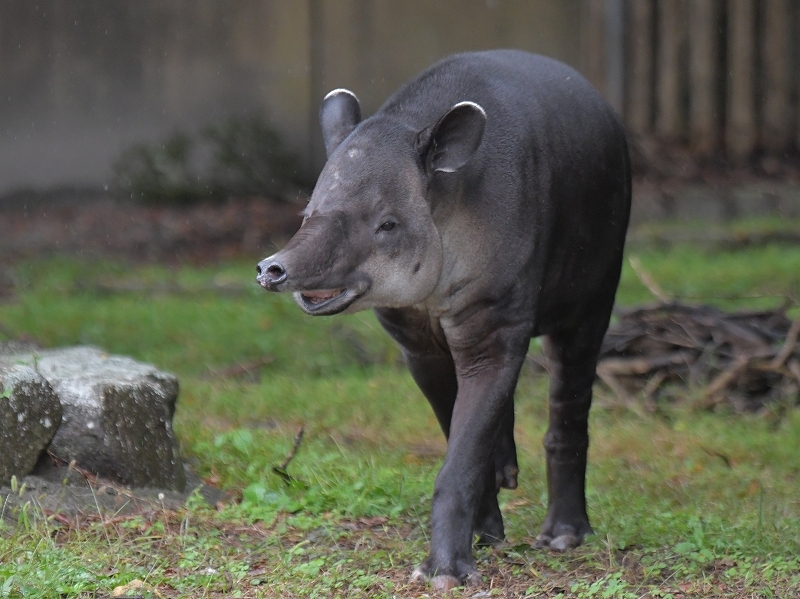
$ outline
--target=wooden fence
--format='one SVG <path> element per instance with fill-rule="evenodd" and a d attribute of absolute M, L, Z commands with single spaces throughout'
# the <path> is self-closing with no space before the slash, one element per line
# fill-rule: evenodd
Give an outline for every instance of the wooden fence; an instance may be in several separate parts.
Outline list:
<path fill-rule="evenodd" d="M 698 156 L 725 155 L 735 160 L 745 159 L 759 152 L 779 156 L 800 146 L 800 119 L 798 115 L 798 39 L 800 35 L 799 0 L 584 0 L 582 41 L 583 70 L 624 116 L 631 133 L 640 136 L 653 136 L 667 142 L 685 145 Z"/>

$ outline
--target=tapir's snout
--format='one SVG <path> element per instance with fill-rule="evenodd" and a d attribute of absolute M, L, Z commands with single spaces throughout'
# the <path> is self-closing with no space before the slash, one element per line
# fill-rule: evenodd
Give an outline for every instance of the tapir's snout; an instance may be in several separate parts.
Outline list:
<path fill-rule="evenodd" d="M 256 281 L 265 289 L 269 291 L 279 291 L 278 286 L 285 282 L 288 277 L 285 267 L 279 262 L 270 257 L 263 260 L 256 265 L 257 274 Z"/>

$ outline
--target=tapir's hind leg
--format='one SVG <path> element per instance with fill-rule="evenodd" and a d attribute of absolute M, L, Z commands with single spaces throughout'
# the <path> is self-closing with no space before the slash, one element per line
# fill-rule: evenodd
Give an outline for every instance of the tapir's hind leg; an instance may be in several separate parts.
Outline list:
<path fill-rule="evenodd" d="M 511 404 L 506 411 L 501 424 L 501 428 L 495 452 L 496 489 L 504 488 L 511 489 L 516 489 L 518 484 L 517 476 L 519 471 L 517 459 L 516 445 L 514 438 L 514 413 L 513 404 Z"/>
<path fill-rule="evenodd" d="M 454 405 L 457 394 L 457 383 L 454 364 L 451 356 L 445 353 L 413 354 L 405 351 L 405 361 L 412 376 L 431 406 L 443 432 L 449 439 L 450 424 Z"/>
<path fill-rule="evenodd" d="M 548 494 L 548 512 L 535 545 L 561 551 L 580 545 L 586 534 L 593 534 L 586 511 L 585 492 L 585 479 L 588 443 L 588 418 L 598 355 L 607 326 L 611 308 L 610 303 L 605 310 L 595 310 L 591 317 L 585 319 L 575 328 L 554 332 L 544 337 L 544 347 L 550 366 L 549 427 L 544 439 L 546 454 Z"/>

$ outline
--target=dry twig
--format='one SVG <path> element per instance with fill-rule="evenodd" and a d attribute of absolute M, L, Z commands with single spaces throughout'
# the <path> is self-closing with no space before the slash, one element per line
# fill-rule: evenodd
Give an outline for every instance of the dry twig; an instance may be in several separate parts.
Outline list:
<path fill-rule="evenodd" d="M 251 361 L 236 364 L 221 370 L 210 370 L 212 374 L 222 378 L 228 378 L 246 375 L 252 375 L 262 368 L 274 362 L 275 358 L 273 355 L 266 355 Z"/>
<path fill-rule="evenodd" d="M 290 463 L 295 456 L 298 450 L 304 435 L 304 426 L 301 426 L 298 431 L 294 439 L 293 445 L 283 462 L 279 465 L 272 468 L 273 472 L 282 478 L 286 484 L 290 484 L 294 480 L 292 476 L 288 474 L 287 469 Z"/>
<path fill-rule="evenodd" d="M 671 299 L 664 291 L 652 275 L 643 267 L 637 255 L 631 255 L 629 258 L 629 262 L 634 272 L 642 283 L 650 292 L 650 293 L 660 301 L 667 304 Z"/>
<path fill-rule="evenodd" d="M 771 311 L 726 313 L 711 306 L 670 303 L 640 308 L 622 314 L 606 335 L 597 369 L 598 377 L 608 385 L 622 403 L 629 405 L 632 400 L 632 389 L 643 389 L 646 397 L 653 400 L 662 384 L 668 381 L 705 385 L 705 407 L 712 407 L 734 397 L 744 398 L 745 409 L 756 409 L 781 395 L 794 394 L 800 381 L 800 318 L 790 322 L 785 313 L 787 306 Z"/>
<path fill-rule="evenodd" d="M 798 340 L 798 335 L 800 335 L 800 317 L 798 317 L 792 324 L 788 332 L 784 345 L 769 365 L 775 369 L 781 367 L 794 350 Z"/>

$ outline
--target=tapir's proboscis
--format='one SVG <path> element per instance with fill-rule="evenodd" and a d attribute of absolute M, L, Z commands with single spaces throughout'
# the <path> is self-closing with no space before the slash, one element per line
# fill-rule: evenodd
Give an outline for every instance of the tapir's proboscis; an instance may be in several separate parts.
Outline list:
<path fill-rule="evenodd" d="M 472 543 L 493 544 L 505 539 L 497 495 L 501 487 L 516 488 L 518 471 L 514 435 L 514 391 L 532 337 L 542 336 L 550 373 L 549 424 L 545 439 L 549 507 L 536 544 L 559 552 L 576 546 L 592 531 L 586 511 L 585 492 L 589 412 L 598 354 L 609 320 L 619 279 L 631 198 L 629 157 L 623 125 L 602 97 L 572 68 L 548 58 L 519 51 L 499 50 L 455 55 L 440 61 L 396 92 L 372 117 L 362 120 L 359 102 L 352 92 L 339 88 L 325 96 L 320 114 L 327 159 L 306 209 L 301 228 L 282 250 L 258 263 L 258 282 L 268 291 L 289 291 L 306 314 L 326 315 L 374 308 L 380 322 L 401 347 L 410 372 L 431 405 L 448 442 L 444 463 L 435 481 L 432 504 L 430 554 L 411 576 L 443 589 L 480 580 L 472 553 Z"/>

